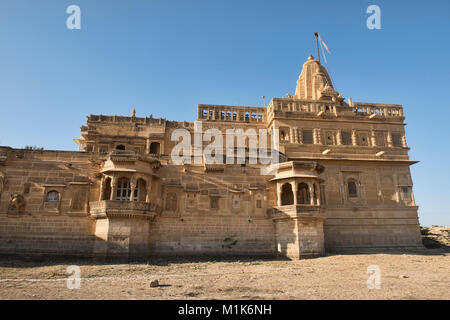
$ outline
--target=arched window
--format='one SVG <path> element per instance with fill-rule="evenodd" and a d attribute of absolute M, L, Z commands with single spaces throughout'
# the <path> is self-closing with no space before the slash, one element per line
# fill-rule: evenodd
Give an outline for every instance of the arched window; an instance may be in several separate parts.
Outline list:
<path fill-rule="evenodd" d="M 160 143 L 156 142 L 152 142 L 150 145 L 150 154 L 160 154 Z"/>
<path fill-rule="evenodd" d="M 302 182 L 298 185 L 297 196 L 297 200 L 299 204 L 310 204 L 310 195 L 309 188 L 307 184 Z"/>
<path fill-rule="evenodd" d="M 118 181 L 116 193 L 115 200 L 129 201 L 131 196 L 131 187 L 129 179 L 125 178 L 122 178 Z"/>
<path fill-rule="evenodd" d="M 177 211 L 177 197 L 176 193 L 172 192 L 171 192 L 167 194 L 166 203 L 166 211 L 175 212 Z"/>
<path fill-rule="evenodd" d="M 293 194 L 292 187 L 290 183 L 285 183 L 282 187 L 281 201 L 281 205 L 293 205 L 294 203 L 294 199 Z"/>
<path fill-rule="evenodd" d="M 347 186 L 348 194 L 349 198 L 357 198 L 358 196 L 357 184 L 355 180 L 348 180 L 347 182 Z"/>
<path fill-rule="evenodd" d="M 59 192 L 52 190 L 47 193 L 45 201 L 46 202 L 54 203 L 59 202 Z"/>
<path fill-rule="evenodd" d="M 280 135 L 280 139 L 283 141 L 288 141 L 289 139 L 289 135 L 285 130 L 281 130 Z"/>
<path fill-rule="evenodd" d="M 117 145 L 116 148 L 116 150 L 125 150 L 125 146 L 123 145 Z"/>

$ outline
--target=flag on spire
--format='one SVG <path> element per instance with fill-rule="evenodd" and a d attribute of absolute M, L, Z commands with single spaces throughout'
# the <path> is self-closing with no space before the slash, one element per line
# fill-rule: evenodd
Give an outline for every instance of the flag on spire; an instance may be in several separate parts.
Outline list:
<path fill-rule="evenodd" d="M 322 39 L 320 35 L 321 34 L 318 34 L 319 38 L 319 39 L 321 43 L 327 51 L 330 55 L 331 53 L 331 52 L 328 47 Z"/>

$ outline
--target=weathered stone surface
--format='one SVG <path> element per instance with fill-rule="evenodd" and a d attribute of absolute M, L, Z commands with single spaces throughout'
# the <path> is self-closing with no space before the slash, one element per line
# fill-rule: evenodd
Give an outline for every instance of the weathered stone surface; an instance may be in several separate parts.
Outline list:
<path fill-rule="evenodd" d="M 0 253 L 63 254 L 93 256 L 146 257 L 153 255 L 280 255 L 293 258 L 308 258 L 323 255 L 325 251 L 357 251 L 369 248 L 417 248 L 422 246 L 409 166 L 415 163 L 409 159 L 405 136 L 403 106 L 371 103 L 348 102 L 335 90 L 326 69 L 311 57 L 304 65 L 294 95 L 272 99 L 266 108 L 199 104 L 197 118 L 204 132 L 209 129 L 217 129 L 224 134 L 230 129 L 255 130 L 275 128 L 280 132 L 280 165 L 277 171 L 263 176 L 261 169 L 268 169 L 268 164 L 250 163 L 251 154 L 246 141 L 245 163 L 238 163 L 236 153 L 227 164 L 207 164 L 192 151 L 191 163 L 174 164 L 170 154 L 178 142 L 170 140 L 175 129 L 187 130 L 194 137 L 194 123 L 171 121 L 151 117 L 90 115 L 77 140 L 80 152 L 20 150 L 0 146 Z M 203 140 L 202 149 L 210 143 Z"/>

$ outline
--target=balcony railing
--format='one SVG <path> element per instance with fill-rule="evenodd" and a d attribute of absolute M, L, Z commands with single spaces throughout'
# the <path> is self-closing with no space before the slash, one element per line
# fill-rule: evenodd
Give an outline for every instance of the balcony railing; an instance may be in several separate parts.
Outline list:
<path fill-rule="evenodd" d="M 130 217 L 137 216 L 135 217 L 143 216 L 154 217 L 156 214 L 161 212 L 160 206 L 154 203 L 135 201 L 104 200 L 100 201 L 90 202 L 90 212 L 92 216 L 99 217 L 105 216 L 109 217 L 114 216 Z"/>

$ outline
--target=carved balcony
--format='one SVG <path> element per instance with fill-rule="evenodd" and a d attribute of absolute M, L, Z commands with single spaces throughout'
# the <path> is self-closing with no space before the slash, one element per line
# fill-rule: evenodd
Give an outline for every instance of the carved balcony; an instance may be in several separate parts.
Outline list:
<path fill-rule="evenodd" d="M 154 203 L 135 201 L 104 200 L 100 201 L 90 202 L 90 213 L 92 217 L 99 218 L 111 218 L 115 217 L 128 218 L 142 218 L 153 219 L 157 214 L 161 212 L 161 207 Z"/>
<path fill-rule="evenodd" d="M 298 218 L 321 218 L 325 219 L 325 213 L 324 209 L 320 206 L 316 205 L 311 205 L 299 204 L 297 205 L 289 205 L 279 206 L 273 207 L 272 216 L 273 219 Z"/>

